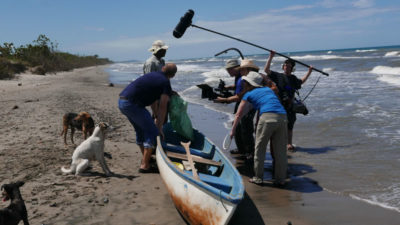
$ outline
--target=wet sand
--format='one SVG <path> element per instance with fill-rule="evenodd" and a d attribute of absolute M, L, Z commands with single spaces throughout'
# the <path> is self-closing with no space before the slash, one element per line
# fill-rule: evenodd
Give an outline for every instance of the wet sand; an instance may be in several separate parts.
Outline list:
<path fill-rule="evenodd" d="M 21 75 L 15 80 L 0 81 L 0 158 L 1 184 L 19 180 L 25 181 L 25 185 L 20 188 L 27 207 L 30 224 L 114 224 L 185 224 L 173 204 L 158 174 L 139 174 L 138 170 L 141 158 L 139 149 L 135 144 L 134 130 L 127 120 L 119 111 L 117 106 L 119 93 L 123 87 L 108 87 L 108 74 L 103 71 L 103 67 L 92 67 L 54 75 Z M 267 182 L 263 187 L 248 183 L 249 168 L 239 158 L 236 162 L 243 177 L 246 188 L 246 195 L 233 216 L 230 224 L 286 224 L 290 221 L 294 225 L 303 224 L 398 224 L 400 213 L 388 210 L 324 191 L 317 181 L 307 178 L 303 170 L 307 170 L 307 165 L 290 165 L 291 173 L 296 175 L 300 179 L 293 179 L 284 190 L 275 188 Z M 112 154 L 112 159 L 106 159 L 108 165 L 115 176 L 105 177 L 97 162 L 92 163 L 93 168 L 88 176 L 78 177 L 62 174 L 60 168 L 69 165 L 74 147 L 70 146 L 65 149 L 61 135 L 63 113 L 85 111 L 92 115 L 96 122 L 105 121 L 117 128 L 107 135 L 105 151 Z M 200 128 L 208 136 L 213 135 L 211 131 L 219 130 L 214 120 L 203 119 L 201 127 L 209 127 L 210 133 Z M 74 136 L 76 144 L 82 142 L 82 133 L 78 131 Z M 202 113 L 209 111 L 199 106 L 192 113 Z M 2 201 L 0 208 L 6 207 L 9 203 Z"/>

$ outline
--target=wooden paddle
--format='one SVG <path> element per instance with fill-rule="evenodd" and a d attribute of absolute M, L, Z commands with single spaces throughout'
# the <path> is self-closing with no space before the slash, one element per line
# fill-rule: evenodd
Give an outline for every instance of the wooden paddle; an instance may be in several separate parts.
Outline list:
<path fill-rule="evenodd" d="M 192 157 L 190 152 L 190 148 L 189 147 L 191 142 L 190 141 L 186 143 L 182 142 L 180 142 L 183 147 L 185 148 L 187 155 L 190 166 L 191 166 L 194 179 L 200 181 L 199 177 L 198 176 L 197 171 L 194 165 Z"/>

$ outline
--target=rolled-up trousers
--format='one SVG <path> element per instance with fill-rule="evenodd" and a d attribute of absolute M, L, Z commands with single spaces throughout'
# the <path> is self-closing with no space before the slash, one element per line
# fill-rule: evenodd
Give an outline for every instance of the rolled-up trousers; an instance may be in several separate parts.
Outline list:
<path fill-rule="evenodd" d="M 271 140 L 274 151 L 275 166 L 274 170 L 275 174 L 275 180 L 278 182 L 285 181 L 287 174 L 287 155 L 286 151 L 287 143 L 287 117 L 285 114 L 267 113 L 263 113 L 260 117 L 257 127 L 256 134 L 255 147 L 254 170 L 255 174 L 258 178 L 263 179 L 264 169 L 264 163 L 266 151 L 269 140 Z"/>

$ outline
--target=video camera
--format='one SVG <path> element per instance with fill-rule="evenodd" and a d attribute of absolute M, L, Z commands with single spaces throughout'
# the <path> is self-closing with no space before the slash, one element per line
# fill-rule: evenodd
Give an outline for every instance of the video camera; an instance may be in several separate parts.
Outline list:
<path fill-rule="evenodd" d="M 213 88 L 207 84 L 201 84 L 196 86 L 202 89 L 202 90 L 201 98 L 208 98 L 209 100 L 213 100 L 219 97 L 227 98 L 228 97 L 233 96 L 233 93 L 228 90 L 225 89 L 225 82 L 221 79 L 220 78 L 219 84 L 217 88 Z"/>

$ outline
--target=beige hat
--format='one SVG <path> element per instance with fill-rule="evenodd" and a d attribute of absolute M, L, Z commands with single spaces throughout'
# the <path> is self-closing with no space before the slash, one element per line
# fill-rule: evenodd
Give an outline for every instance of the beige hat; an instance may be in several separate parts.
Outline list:
<path fill-rule="evenodd" d="M 164 49 L 167 50 L 168 48 L 168 46 L 164 44 L 164 42 L 160 40 L 155 40 L 157 41 L 154 41 L 151 48 L 147 50 L 154 53 L 157 53 L 160 49 Z"/>
<path fill-rule="evenodd" d="M 240 65 L 237 59 L 230 59 L 226 62 L 225 67 L 225 69 L 228 69 L 240 66 Z"/>
<path fill-rule="evenodd" d="M 242 76 L 242 79 L 246 81 L 251 85 L 255 87 L 262 87 L 263 78 L 259 73 L 252 71 L 250 71 L 246 76 Z"/>
<path fill-rule="evenodd" d="M 259 70 L 259 67 L 255 65 L 253 61 L 248 59 L 243 59 L 241 62 L 240 67 L 243 68 L 255 68 L 253 69 Z"/>

